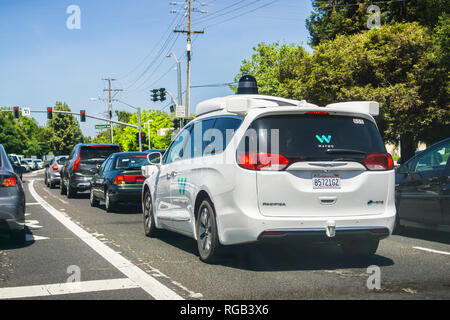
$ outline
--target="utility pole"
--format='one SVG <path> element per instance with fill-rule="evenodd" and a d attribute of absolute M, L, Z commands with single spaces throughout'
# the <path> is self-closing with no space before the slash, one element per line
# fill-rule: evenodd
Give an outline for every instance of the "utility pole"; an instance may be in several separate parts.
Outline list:
<path fill-rule="evenodd" d="M 114 143 L 113 132 L 113 126 L 111 121 L 112 119 L 112 97 L 111 92 L 114 91 L 124 91 L 121 89 L 112 89 L 111 86 L 111 81 L 115 81 L 117 79 L 109 78 L 103 78 L 102 80 L 108 81 L 108 89 L 104 89 L 103 91 L 108 91 L 108 101 L 109 105 L 108 109 L 110 124 L 110 142 L 113 143 Z"/>
<path fill-rule="evenodd" d="M 175 29 L 174 32 L 177 33 L 185 33 L 187 36 L 187 75 L 186 88 L 185 111 L 185 118 L 189 118 L 190 96 L 190 71 L 191 49 L 191 34 L 203 34 L 205 31 L 191 31 L 191 11 L 193 11 L 191 7 L 191 0 L 186 0 L 187 4 L 187 10 L 186 14 L 187 20 L 187 30 L 179 30 Z"/>

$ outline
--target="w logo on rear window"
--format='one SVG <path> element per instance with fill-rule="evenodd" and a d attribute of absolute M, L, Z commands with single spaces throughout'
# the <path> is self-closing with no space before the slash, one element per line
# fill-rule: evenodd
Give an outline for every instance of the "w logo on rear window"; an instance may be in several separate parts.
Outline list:
<path fill-rule="evenodd" d="M 325 143 L 323 142 L 330 143 L 331 141 L 331 135 L 326 136 L 324 135 L 321 136 L 317 135 L 315 136 L 320 143 Z"/>
<path fill-rule="evenodd" d="M 179 194 L 183 195 L 185 194 L 186 182 L 187 178 L 183 178 L 179 177 L 178 179 L 179 193 Z"/>

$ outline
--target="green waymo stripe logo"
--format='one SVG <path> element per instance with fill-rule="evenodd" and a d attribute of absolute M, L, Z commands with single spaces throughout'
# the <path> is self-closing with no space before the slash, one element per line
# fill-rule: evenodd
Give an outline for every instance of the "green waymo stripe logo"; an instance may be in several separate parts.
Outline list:
<path fill-rule="evenodd" d="M 179 177 L 178 179 L 179 193 L 180 195 L 184 195 L 185 194 L 186 182 L 187 178 L 183 178 Z"/>
<path fill-rule="evenodd" d="M 315 136 L 320 143 L 325 143 L 323 142 L 330 143 L 331 141 L 331 135 L 326 136 L 324 135 L 321 136 L 317 135 Z"/>

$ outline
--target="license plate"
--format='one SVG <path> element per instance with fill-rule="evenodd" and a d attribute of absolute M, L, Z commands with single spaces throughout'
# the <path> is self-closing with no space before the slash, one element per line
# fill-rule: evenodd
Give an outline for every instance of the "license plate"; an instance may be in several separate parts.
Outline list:
<path fill-rule="evenodd" d="M 340 178 L 338 174 L 314 174 L 313 177 L 312 181 L 313 189 L 340 189 L 341 187 L 341 182 Z"/>

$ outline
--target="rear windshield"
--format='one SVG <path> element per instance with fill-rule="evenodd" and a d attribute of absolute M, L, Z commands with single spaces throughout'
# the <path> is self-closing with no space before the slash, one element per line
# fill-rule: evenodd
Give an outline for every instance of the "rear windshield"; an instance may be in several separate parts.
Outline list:
<path fill-rule="evenodd" d="M 56 161 L 57 164 L 62 165 L 64 164 L 67 158 L 68 157 L 60 157 L 62 158 L 58 158 Z"/>
<path fill-rule="evenodd" d="M 118 146 L 90 146 L 88 147 L 82 147 L 81 150 L 81 159 L 84 160 L 90 160 L 97 159 L 104 160 L 109 157 L 112 153 L 115 153 L 120 151 Z"/>
<path fill-rule="evenodd" d="M 136 155 L 118 156 L 115 161 L 115 169 L 125 169 L 134 168 L 138 169 L 145 165 L 149 165 L 146 155 L 142 154 L 143 155 Z"/>
<path fill-rule="evenodd" d="M 364 157 L 368 154 L 385 153 L 385 148 L 375 124 L 371 121 L 359 117 L 324 115 L 279 115 L 260 118 L 254 121 L 247 132 L 245 147 L 247 151 L 252 140 L 257 140 L 256 149 L 260 152 L 278 153 L 289 159 L 306 160 L 312 160 L 351 159 Z M 240 148 L 244 147 L 242 142 Z"/>

